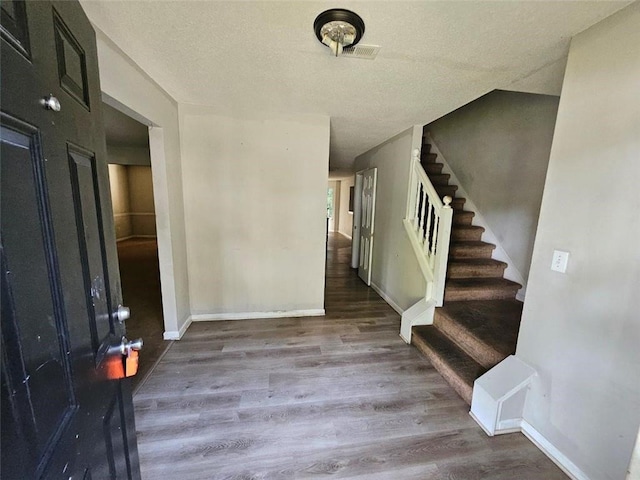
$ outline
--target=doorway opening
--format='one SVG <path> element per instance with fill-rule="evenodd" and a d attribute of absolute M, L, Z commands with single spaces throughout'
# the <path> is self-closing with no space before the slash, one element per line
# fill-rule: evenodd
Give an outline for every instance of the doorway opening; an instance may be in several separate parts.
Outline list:
<path fill-rule="evenodd" d="M 335 212 L 336 194 L 335 196 L 336 188 L 333 184 L 340 182 L 329 182 L 329 186 L 327 190 L 327 232 L 334 232 L 336 229 Z"/>
<path fill-rule="evenodd" d="M 143 338 L 144 348 L 140 354 L 138 372 L 131 380 L 134 392 L 140 387 L 171 342 L 163 340 L 164 325 L 156 228 L 156 224 L 148 127 L 104 102 L 103 109 L 111 194 L 122 288 L 123 304 L 131 309 L 131 316 L 126 322 L 126 333 L 129 340 Z"/>

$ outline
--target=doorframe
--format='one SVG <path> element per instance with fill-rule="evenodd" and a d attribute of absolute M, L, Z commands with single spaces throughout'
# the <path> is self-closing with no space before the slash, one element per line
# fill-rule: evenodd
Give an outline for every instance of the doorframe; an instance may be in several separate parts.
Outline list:
<path fill-rule="evenodd" d="M 355 175 L 354 190 L 353 221 L 352 228 L 352 248 L 351 267 L 357 269 L 359 265 L 359 256 L 360 236 L 359 231 L 361 216 L 361 200 L 363 184 L 363 175 L 366 169 L 358 171 Z"/>
<path fill-rule="evenodd" d="M 328 216 L 328 226 L 327 228 L 328 232 L 339 232 L 340 189 L 340 180 L 329 180 L 327 186 L 327 196 L 329 189 L 333 189 L 333 199 L 332 197 L 333 206 L 332 204 L 333 217 L 329 218 Z M 331 231 L 331 225 L 334 228 Z"/>
<path fill-rule="evenodd" d="M 166 171 L 166 158 L 163 128 L 119 101 L 103 91 L 102 96 L 103 102 L 148 127 L 149 148 L 150 154 L 156 229 L 156 235 L 158 246 L 158 257 L 160 276 L 161 297 L 163 314 L 164 340 L 172 340 L 176 338 L 167 338 L 167 332 L 177 330 L 169 323 L 172 318 L 177 319 L 177 295 L 173 272 L 169 267 L 173 265 L 172 254 L 172 244 L 170 228 L 162 228 L 158 219 L 169 217 L 169 195 L 166 177 L 160 173 Z"/>

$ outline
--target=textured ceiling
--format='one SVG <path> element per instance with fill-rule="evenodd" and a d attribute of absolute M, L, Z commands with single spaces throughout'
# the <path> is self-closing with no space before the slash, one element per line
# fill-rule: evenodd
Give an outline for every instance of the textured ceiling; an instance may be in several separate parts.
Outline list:
<path fill-rule="evenodd" d="M 570 38 L 631 2 L 627 1 L 528 1 L 425 1 L 339 2 L 293 1 L 110 1 L 82 0 L 82 4 L 92 22 L 179 102 L 214 106 L 221 115 L 244 116 L 305 113 L 331 116 L 331 170 L 349 170 L 354 157 L 414 124 L 425 124 L 496 88 L 557 94 Z M 383 46 L 376 60 L 336 58 L 315 38 L 312 26 L 317 14 L 334 6 L 354 10 L 364 19 L 367 28 L 361 43 Z"/>

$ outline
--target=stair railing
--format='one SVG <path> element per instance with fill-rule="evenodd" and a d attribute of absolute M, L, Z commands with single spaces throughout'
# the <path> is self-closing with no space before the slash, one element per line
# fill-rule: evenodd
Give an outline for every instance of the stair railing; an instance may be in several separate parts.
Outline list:
<path fill-rule="evenodd" d="M 435 306 L 441 306 L 443 302 L 453 211 L 450 205 L 453 199 L 447 195 L 441 200 L 420 162 L 420 149 L 415 149 L 412 153 L 409 187 L 406 215 L 404 222 L 409 238 L 417 257 L 418 262 L 427 284 L 427 289 L 425 298 L 426 302 L 435 302 Z"/>

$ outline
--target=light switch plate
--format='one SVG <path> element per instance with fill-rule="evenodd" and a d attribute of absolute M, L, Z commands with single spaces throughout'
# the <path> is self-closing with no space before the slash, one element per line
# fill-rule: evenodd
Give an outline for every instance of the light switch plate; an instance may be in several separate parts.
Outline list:
<path fill-rule="evenodd" d="M 569 252 L 564 251 L 554 250 L 552 262 L 551 266 L 551 270 L 556 271 L 562 273 L 566 273 L 568 262 L 569 256 Z"/>

